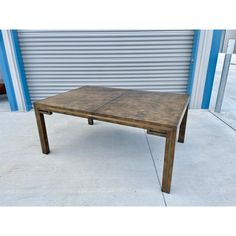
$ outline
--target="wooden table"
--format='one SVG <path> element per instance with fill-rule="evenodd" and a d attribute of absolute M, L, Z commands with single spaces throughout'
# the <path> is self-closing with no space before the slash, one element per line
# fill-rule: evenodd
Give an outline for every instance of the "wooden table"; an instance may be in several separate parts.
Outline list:
<path fill-rule="evenodd" d="M 41 100 L 34 103 L 35 112 L 39 134 L 43 154 L 47 154 L 50 152 L 45 123 L 44 114 L 50 115 L 54 112 L 87 118 L 90 125 L 92 125 L 94 120 L 98 120 L 146 129 L 147 133 L 166 137 L 164 164 L 162 182 L 162 192 L 170 193 L 176 138 L 178 136 L 178 142 L 184 142 L 189 100 L 188 95 L 171 93 L 130 90 L 109 88 L 94 86 L 83 86 L 83 87 Z"/>

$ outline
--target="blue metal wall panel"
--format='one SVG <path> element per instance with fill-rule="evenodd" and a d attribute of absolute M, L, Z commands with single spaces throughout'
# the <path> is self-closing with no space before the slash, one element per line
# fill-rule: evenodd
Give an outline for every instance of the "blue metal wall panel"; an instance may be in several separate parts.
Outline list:
<path fill-rule="evenodd" d="M 11 34 L 13 46 L 16 58 L 16 62 L 18 69 L 19 73 L 19 77 L 22 87 L 26 110 L 29 111 L 32 107 L 32 105 L 30 99 L 28 88 L 26 80 L 24 68 L 22 58 L 20 49 L 18 39 L 18 35 L 16 30 L 11 30 Z"/>
<path fill-rule="evenodd" d="M 2 32 L 0 30 L 0 68 L 2 72 L 4 82 L 6 89 L 7 95 L 11 110 L 14 111 L 18 110 L 17 102 L 16 101 L 16 97 L 14 92 L 14 88 L 12 82 L 12 80 L 9 68 L 5 47 L 3 40 Z"/>
<path fill-rule="evenodd" d="M 215 73 L 220 46 L 222 31 L 223 30 L 214 30 L 213 35 L 211 50 L 209 60 L 208 68 L 207 72 L 206 79 L 203 96 L 202 104 L 202 108 L 204 109 L 208 109 L 209 107 L 210 100 L 212 91 L 213 84 Z"/>

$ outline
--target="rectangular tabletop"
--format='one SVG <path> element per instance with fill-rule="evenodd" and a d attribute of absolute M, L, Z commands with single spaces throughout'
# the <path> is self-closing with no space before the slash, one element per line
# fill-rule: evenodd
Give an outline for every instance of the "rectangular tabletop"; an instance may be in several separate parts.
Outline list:
<path fill-rule="evenodd" d="M 91 117 L 99 119 L 110 119 L 128 122 L 136 122 L 138 126 L 142 127 L 144 125 L 157 125 L 163 127 L 168 127 L 173 128 L 178 126 L 189 101 L 188 95 L 184 94 L 178 94 L 162 92 L 154 92 L 133 90 L 109 88 L 97 86 L 83 86 L 83 87 L 41 100 L 35 103 L 38 105 L 49 108 L 52 111 L 65 113 L 69 114 L 75 112 L 86 117 Z"/>

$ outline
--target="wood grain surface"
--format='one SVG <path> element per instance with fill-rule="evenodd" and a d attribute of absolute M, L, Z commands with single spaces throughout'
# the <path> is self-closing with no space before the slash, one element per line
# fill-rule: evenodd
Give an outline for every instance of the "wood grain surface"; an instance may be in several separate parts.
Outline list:
<path fill-rule="evenodd" d="M 57 112 L 56 108 L 62 109 L 66 112 L 74 111 L 92 116 L 97 116 L 123 119 L 129 121 L 136 121 L 148 124 L 170 127 L 177 127 L 184 111 L 188 103 L 188 95 L 184 94 L 179 94 L 160 92 L 154 92 L 131 90 L 119 89 L 95 86 L 83 86 L 83 87 L 38 101 L 34 104 L 41 106 L 44 106 L 53 110 L 51 111 Z"/>

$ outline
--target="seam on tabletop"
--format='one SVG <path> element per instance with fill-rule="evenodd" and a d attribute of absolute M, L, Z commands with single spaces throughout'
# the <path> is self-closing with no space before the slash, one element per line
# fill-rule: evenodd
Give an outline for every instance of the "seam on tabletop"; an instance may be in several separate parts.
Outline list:
<path fill-rule="evenodd" d="M 96 113 L 97 110 L 105 106 L 106 105 L 107 105 L 112 102 L 121 97 L 125 94 L 128 93 L 126 92 L 128 91 L 124 92 L 120 95 L 114 98 L 100 106 L 93 111 L 92 112 L 92 113 Z"/>

